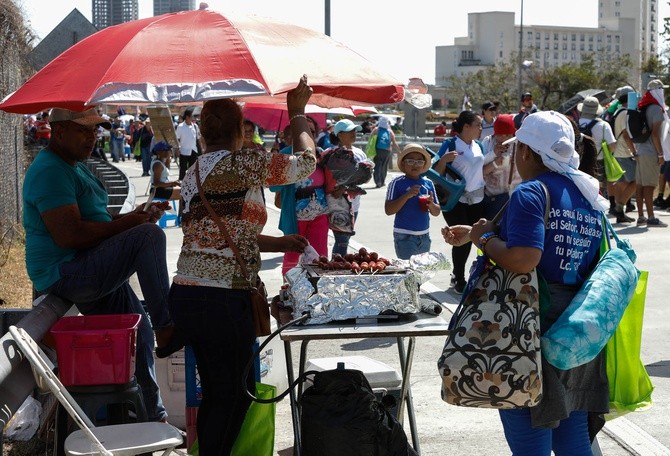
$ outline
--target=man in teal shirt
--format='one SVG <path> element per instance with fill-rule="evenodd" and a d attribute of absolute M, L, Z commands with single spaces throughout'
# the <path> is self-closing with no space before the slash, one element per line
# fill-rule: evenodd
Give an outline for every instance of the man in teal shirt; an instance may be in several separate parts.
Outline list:
<path fill-rule="evenodd" d="M 41 150 L 26 172 L 23 190 L 27 272 L 39 294 L 51 293 L 75 304 L 83 315 L 136 313 L 142 315 L 138 336 L 135 376 L 141 387 L 149 420 L 164 420 L 167 416 L 156 385 L 153 353 L 154 341 L 152 325 L 155 329 L 159 348 L 171 345 L 173 327 L 167 307 L 169 284 L 166 262 L 166 236 L 155 223 L 165 208 L 164 203 L 154 204 L 145 211 L 141 207 L 127 214 L 112 216 L 107 210 L 107 193 L 102 184 L 82 162 L 88 159 L 96 143 L 96 131 L 99 125 L 108 129 L 112 126 L 93 109 L 83 112 L 53 109 L 51 113 L 52 134 L 48 146 Z M 129 277 L 137 273 L 151 321 L 128 282 Z"/>

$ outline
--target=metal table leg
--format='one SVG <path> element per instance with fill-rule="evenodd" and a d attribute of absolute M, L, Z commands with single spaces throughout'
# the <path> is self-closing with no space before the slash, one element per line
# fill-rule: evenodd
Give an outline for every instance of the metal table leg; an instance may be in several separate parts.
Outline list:
<path fill-rule="evenodd" d="M 290 401 L 294 435 L 294 450 L 293 454 L 296 456 L 301 456 L 301 445 L 300 424 L 300 420 L 297 400 L 295 391 L 292 387 L 289 395 Z M 284 344 L 287 372 L 287 376 L 289 387 L 295 381 L 293 367 L 293 362 L 290 341 L 285 341 Z"/>
<path fill-rule="evenodd" d="M 301 343 L 299 363 L 299 378 L 301 378 L 305 371 L 306 358 L 307 348 L 309 341 L 304 339 Z M 298 397 L 297 395 L 298 401 L 301 397 L 303 392 L 303 381 L 298 386 Z M 299 402 L 298 405 L 299 408 Z"/>
<path fill-rule="evenodd" d="M 400 402 L 398 409 L 398 420 L 403 425 L 404 413 L 404 409 L 405 401 L 407 404 L 407 412 L 410 430 L 414 449 L 419 454 L 421 453 L 415 417 L 410 385 L 409 384 L 415 344 L 415 337 L 409 337 L 408 348 L 406 353 L 402 336 L 397 338 L 402 378 Z"/>

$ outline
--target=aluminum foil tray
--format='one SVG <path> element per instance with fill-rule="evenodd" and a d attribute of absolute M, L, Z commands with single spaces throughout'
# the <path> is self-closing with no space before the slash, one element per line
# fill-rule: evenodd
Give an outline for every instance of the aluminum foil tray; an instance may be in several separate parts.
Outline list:
<path fill-rule="evenodd" d="M 312 316 L 306 324 L 320 324 L 332 321 L 375 316 L 385 312 L 393 312 L 401 314 L 415 313 L 420 311 L 417 275 L 414 271 L 405 269 L 393 271 L 389 273 L 363 274 L 358 275 L 347 271 L 318 271 L 311 267 L 299 266 L 289 271 L 286 276 L 290 297 L 293 302 L 293 315 L 295 319 L 307 312 Z"/>

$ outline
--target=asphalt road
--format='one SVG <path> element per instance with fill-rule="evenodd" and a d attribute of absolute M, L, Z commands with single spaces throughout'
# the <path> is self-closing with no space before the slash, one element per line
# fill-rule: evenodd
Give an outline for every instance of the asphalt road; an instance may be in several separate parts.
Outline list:
<path fill-rule="evenodd" d="M 670 455 L 670 429 L 667 418 L 670 414 L 670 346 L 667 336 L 670 332 L 670 313 L 668 306 L 670 267 L 669 255 L 670 228 L 638 228 L 634 226 L 614 225 L 619 236 L 630 240 L 638 255 L 637 267 L 650 272 L 642 339 L 642 358 L 655 386 L 652 408 L 643 412 L 633 413 L 609 422 L 597 438 L 604 455 Z M 441 337 L 417 337 L 411 383 L 422 455 L 464 454 L 509 454 L 496 411 L 455 407 L 440 400 L 440 379 L 435 366 L 445 340 Z M 368 183 L 364 187 L 369 193 L 363 197 L 351 248 L 365 247 L 387 257 L 394 257 L 392 234 L 393 218 L 384 214 L 383 207 L 386 189 L 375 189 Z M 360 355 L 381 361 L 399 370 L 395 339 L 373 339 L 369 340 L 318 341 L 310 343 L 307 359 L 327 357 Z M 448 290 L 450 271 L 441 271 L 421 288 L 425 296 L 439 301 L 445 309 L 442 314 L 447 321 L 460 298 Z M 285 399 L 277 405 L 275 450 L 280 455 L 292 454 L 293 437 L 289 402 Z M 271 294 L 277 294 L 281 285 L 281 254 L 264 254 L 262 276 Z M 138 194 L 138 203 L 143 200 L 148 178 L 142 178 L 139 164 L 132 161 L 118 164 L 128 175 Z M 181 243 L 181 229 L 167 227 L 169 271 L 174 272 Z M 449 247 L 442 241 L 439 230 L 444 224 L 442 216 L 431 218 L 432 250 L 449 252 Z M 263 233 L 277 235 L 278 210 L 272 207 L 273 196 L 268 192 L 268 222 Z M 283 376 L 282 352 L 275 351 L 274 376 Z M 670 212 L 658 211 L 657 216 L 670 224 Z M 297 372 L 298 346 L 294 344 L 294 365 Z M 474 248 L 470 258 L 474 259 Z"/>

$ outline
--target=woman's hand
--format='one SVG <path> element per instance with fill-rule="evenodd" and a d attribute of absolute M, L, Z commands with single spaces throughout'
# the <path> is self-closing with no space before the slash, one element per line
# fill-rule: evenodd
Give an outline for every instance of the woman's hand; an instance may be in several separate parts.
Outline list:
<path fill-rule="evenodd" d="M 287 93 L 287 109 L 289 114 L 289 118 L 297 114 L 297 115 L 304 114 L 304 109 L 310 98 L 313 91 L 307 82 L 307 76 L 303 75 L 300 79 L 298 85 Z"/>
<path fill-rule="evenodd" d="M 490 232 L 496 232 L 496 227 L 494 223 L 484 218 L 482 218 L 473 225 L 469 235 L 469 239 L 477 246 L 481 236 L 485 233 Z"/>
<path fill-rule="evenodd" d="M 281 247 L 283 252 L 295 252 L 302 253 L 309 243 L 307 239 L 303 236 L 295 234 L 280 237 Z"/>
<path fill-rule="evenodd" d="M 440 159 L 440 161 L 442 161 L 445 163 L 451 163 L 455 160 L 458 155 L 458 152 L 454 151 L 449 151 L 451 152 L 446 152 Z"/>
<path fill-rule="evenodd" d="M 470 242 L 470 234 L 472 227 L 467 225 L 456 225 L 451 227 L 447 226 L 442 228 L 441 232 L 445 241 L 449 244 L 456 247 L 464 245 L 468 242 Z"/>

